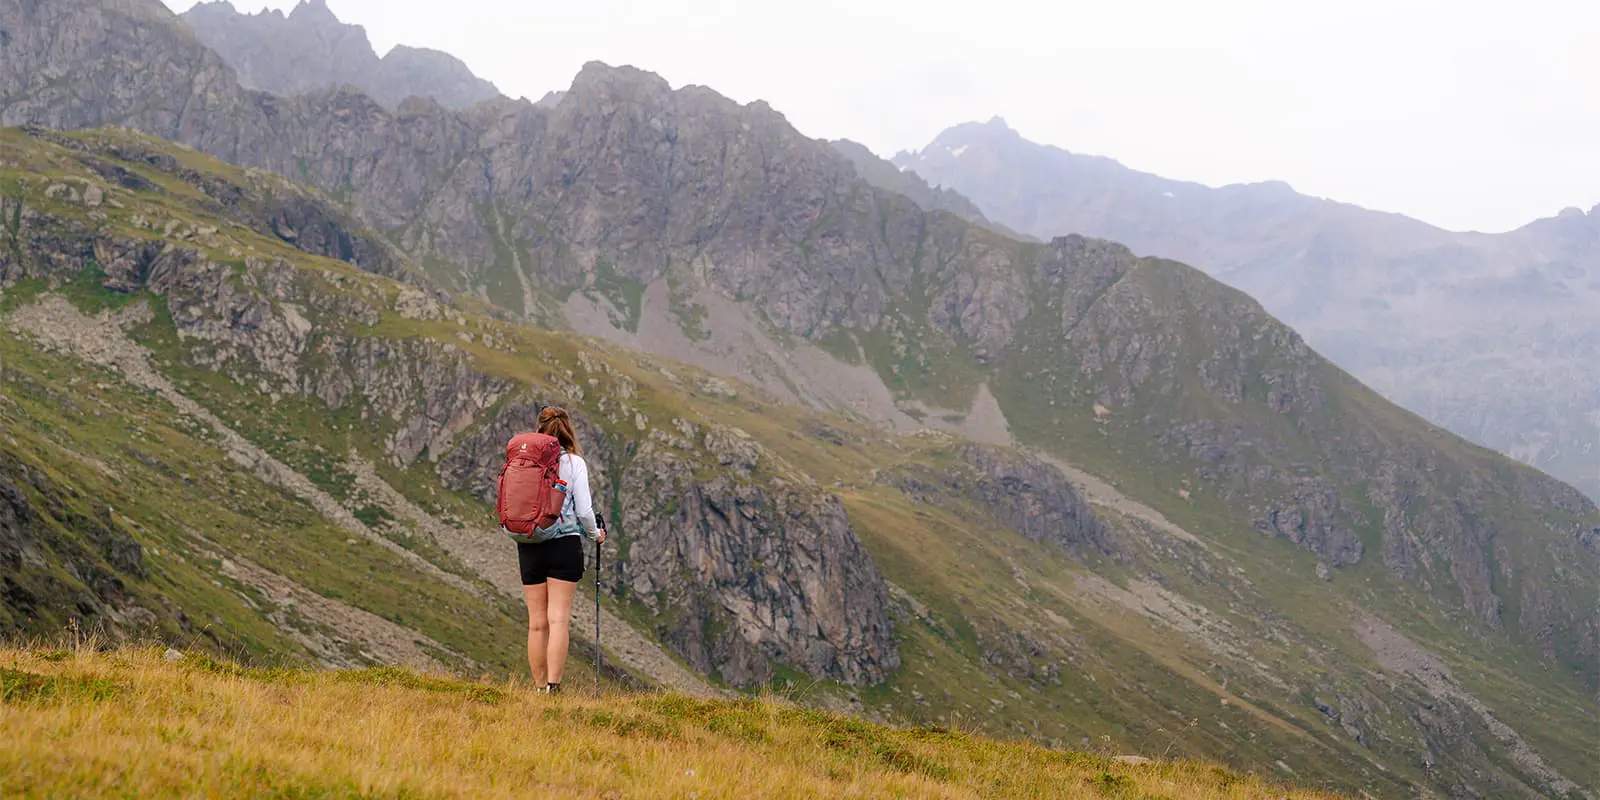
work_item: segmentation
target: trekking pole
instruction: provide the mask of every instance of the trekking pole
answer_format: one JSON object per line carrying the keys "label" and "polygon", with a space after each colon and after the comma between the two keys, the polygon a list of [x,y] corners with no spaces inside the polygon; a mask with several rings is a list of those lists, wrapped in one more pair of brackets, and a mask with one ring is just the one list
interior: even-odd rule
{"label": "trekking pole", "polygon": [[[597,540],[596,544],[595,589],[595,637],[594,641],[595,653],[596,694],[600,694],[602,656],[600,632],[600,610],[601,553],[603,544]],[[597,525],[603,531],[605,530],[604,517],[597,513]]]}

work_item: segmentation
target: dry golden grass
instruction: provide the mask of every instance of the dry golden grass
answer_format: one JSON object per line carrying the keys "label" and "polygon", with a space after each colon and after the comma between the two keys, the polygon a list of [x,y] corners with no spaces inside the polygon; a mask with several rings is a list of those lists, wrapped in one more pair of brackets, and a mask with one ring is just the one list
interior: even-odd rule
{"label": "dry golden grass", "polygon": [[211,797],[487,797],[510,796],[690,797],[945,797],[1308,798],[1328,795],[1284,789],[1198,763],[1123,764],[1103,757],[1059,752],[945,731],[889,728],[794,706],[774,698],[734,702],[706,701],[667,694],[538,696],[521,687],[471,682],[392,669],[328,672],[247,669],[196,654],[168,662],[157,649],[99,653],[87,650],[0,650],[0,797],[160,796]]}

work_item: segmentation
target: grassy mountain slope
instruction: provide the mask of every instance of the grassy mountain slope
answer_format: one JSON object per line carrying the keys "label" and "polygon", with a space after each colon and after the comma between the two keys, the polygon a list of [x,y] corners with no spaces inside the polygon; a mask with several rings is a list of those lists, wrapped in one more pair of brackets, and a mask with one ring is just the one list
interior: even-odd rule
{"label": "grassy mountain slope", "polygon": [[0,790],[13,797],[221,794],[230,796],[495,797],[550,795],[746,797],[1056,797],[1309,798],[1327,795],[1288,788],[1202,763],[1126,764],[1109,757],[1056,752],[936,727],[895,729],[801,708],[774,698],[710,702],[669,694],[539,697],[522,688],[391,668],[336,672],[248,668],[194,654],[169,663],[154,649],[108,653],[42,649],[0,653]]}
{"label": "grassy mountain slope", "polygon": [[[306,409],[265,397],[230,407],[193,405],[186,397],[239,390],[208,371],[183,370],[184,353],[165,308],[147,309],[91,255],[51,281],[19,263],[20,236],[50,229],[34,215],[68,212],[94,228],[125,231],[161,249],[199,237],[227,237],[248,247],[299,253],[193,206],[202,192],[136,159],[114,169],[121,184],[81,184],[53,196],[53,177],[83,170],[83,158],[6,131],[7,164],[3,168],[7,217],[4,306],[10,325],[0,337],[5,393],[0,404],[5,436],[0,445],[0,484],[6,499],[6,599],[0,626],[10,634],[49,634],[69,624],[107,625],[127,636],[206,642],[219,651],[254,657],[293,657],[346,665],[390,663],[508,671],[521,659],[497,643],[521,635],[523,612],[482,578],[440,553],[436,543],[383,499],[370,497],[347,472],[348,450],[326,435],[332,419],[295,417]],[[119,365],[116,373],[42,347],[17,326],[18,311],[52,307],[77,320],[85,314],[117,315],[154,354],[124,339],[117,324],[57,326]],[[309,491],[336,493],[349,514],[342,522],[320,513]],[[293,468],[313,479],[311,490],[281,478]],[[207,161],[219,182],[243,175]],[[193,155],[179,152],[167,156],[171,171]],[[34,304],[48,292],[55,306]],[[158,369],[140,369],[146,356]],[[111,162],[88,159],[103,170]]]}
{"label": "grassy mountain slope", "polygon": [[[1076,240],[1023,244],[867,185],[828,144],[805,139],[763,103],[742,107],[701,88],[674,92],[659,77],[591,64],[554,108],[514,103],[461,116],[418,104],[393,114],[355,94],[332,93],[285,100],[277,116],[260,113],[249,96],[212,81],[205,96],[239,110],[195,135],[172,132],[218,154],[294,174],[350,200],[363,218],[413,254],[440,283],[553,322],[580,293],[603,297],[624,329],[638,326],[647,288],[678,275],[689,291],[727,297],[783,337],[858,357],[908,409],[926,415],[964,415],[987,383],[1007,421],[1054,444],[1056,456],[1080,460],[1064,437],[1074,428],[1121,450],[1174,466],[1168,498],[1183,479],[1208,485],[1191,492],[1227,505],[1226,518],[1237,529],[1259,527],[1302,544],[1334,568],[1375,557],[1408,583],[1434,586],[1486,628],[1499,628],[1593,680],[1600,643],[1592,623],[1592,557],[1576,543],[1590,506],[1553,481],[1455,459],[1444,472],[1429,472],[1431,431],[1368,400],[1261,309],[1192,271],[1138,261],[1119,248]],[[1493,508],[1510,500],[1549,507],[1558,522],[1513,527]],[[1582,563],[1584,576],[1556,575],[1558,562]],[[105,114],[68,105],[51,115]],[[1506,541],[1526,535],[1557,550]]]}
{"label": "grassy mountain slope", "polygon": [[[1424,785],[1449,794],[1556,795],[1587,783],[1596,640],[1595,508],[1569,489],[1420,423],[1336,371],[1255,304],[1190,269],[1085,238],[1022,243],[868,185],[831,146],[803,138],[766,105],[739,106],[704,89],[674,90],[650,74],[592,64],[553,105],[500,104],[460,115],[418,102],[393,112],[347,90],[285,100],[242,91],[221,63],[147,3],[74,1],[7,9],[38,24],[13,37],[2,116],[76,126],[114,119],[315,185],[380,234],[360,238],[319,200],[321,240],[266,200],[294,187],[124,133],[19,137],[17,169],[4,281],[91,282],[132,297],[124,313],[95,322],[23,296],[10,318],[25,340],[102,364],[128,360],[100,345],[130,337],[157,361],[135,385],[205,408],[277,462],[243,454],[276,483],[350,532],[389,527],[373,505],[440,548],[414,567],[451,585],[451,560],[507,590],[504,554],[448,523],[478,516],[503,438],[553,398],[578,407],[621,532],[609,610],[672,657],[647,665],[650,677],[729,687],[811,686],[813,702],[920,719],[959,715],[987,727],[1065,743],[1101,736],[1199,754],[1397,796]],[[658,340],[644,325],[676,315],[679,337],[758,334],[772,361],[804,353],[821,367],[786,389],[795,398],[868,377],[898,415],[952,428],[998,416],[984,440],[1028,444],[1032,454],[969,447],[954,439],[896,438],[859,422],[804,410],[639,351],[507,323],[505,310],[559,325],[587,302],[645,350]],[[500,318],[315,257],[331,255],[384,275],[416,276],[499,303]],[[349,238],[400,246],[390,272]]]}
{"label": "grassy mountain slope", "polygon": [[1039,238],[1075,233],[1123,242],[1139,253],[1184,261],[1248,292],[1337,363],[1397,402],[1472,440],[1512,455],[1600,497],[1600,460],[1593,455],[1600,438],[1600,388],[1583,377],[1600,344],[1592,313],[1600,286],[1599,216],[1573,208],[1509,233],[1490,235],[1444,231],[1411,219],[1299,194],[1280,182],[1210,188],[1138,172],[1111,160],[1036,144],[997,121],[952,127],[920,152],[898,155],[895,165],[973,200],[992,219]]}
{"label": "grassy mountain slope", "polygon": [[[422,290],[298,248],[260,210],[326,205],[288,184],[127,132],[6,132],[5,337],[8,381],[6,457],[57,487],[24,491],[38,509],[65,495],[83,507],[39,514],[48,529],[26,526],[56,582],[40,588],[7,576],[38,599],[10,630],[46,634],[66,619],[124,634],[186,638],[212,614],[211,647],[357,665],[406,659],[362,640],[331,649],[318,639],[351,630],[349,606],[439,643],[412,646],[443,664],[514,673],[521,631],[505,596],[510,549],[485,527],[481,495],[509,426],[531,417],[527,397],[555,396],[579,410],[619,532],[616,566],[606,577],[608,611],[683,664],[740,686],[776,685],[805,702],[880,718],[956,725],[1075,748],[1108,742],[1145,753],[1200,757],[1293,779],[1401,796],[1417,785],[1476,786],[1524,796],[1583,780],[1587,690],[1582,676],[1552,672],[1504,633],[1482,633],[1443,597],[1427,598],[1369,559],[1320,582],[1302,546],[1239,526],[1230,505],[1207,500],[1156,459],[1131,472],[1110,419],[1083,431],[1063,422],[1063,449],[1123,486],[1085,495],[1041,459],[936,433],[899,438],[848,418],[820,415],[685,367],[566,334],[536,330],[440,303]],[[790,618],[842,590],[858,626],[790,640],[761,620]],[[848,559],[888,580],[881,599],[859,573],[780,560],[812,548],[846,555],[857,536],[864,551]],[[1160,282],[1190,274],[1153,261],[1112,282]],[[835,526],[822,495],[839,497],[847,527],[822,544],[794,538]],[[875,613],[891,621],[893,645],[871,644]],[[698,551],[740,571],[693,573]],[[749,589],[809,574],[800,587],[769,593]],[[753,530],[716,522],[731,509],[758,522]],[[94,411],[128,424],[97,438]],[[743,549],[741,540],[795,543],[772,553]],[[219,492],[191,488],[196,475],[223,475]],[[122,540],[136,544],[146,567],[130,566]],[[612,653],[646,680],[658,673]],[[387,627],[367,638],[393,643]]]}

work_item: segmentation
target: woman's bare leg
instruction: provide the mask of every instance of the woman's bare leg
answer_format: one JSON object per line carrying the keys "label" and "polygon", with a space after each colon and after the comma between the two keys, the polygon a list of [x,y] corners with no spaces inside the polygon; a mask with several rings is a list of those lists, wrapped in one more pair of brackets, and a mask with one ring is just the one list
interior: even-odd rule
{"label": "woman's bare leg", "polygon": [[542,689],[546,683],[549,628],[547,607],[548,603],[547,583],[523,586],[528,613],[528,657],[531,674],[535,688]]}
{"label": "woman's bare leg", "polygon": [[569,648],[571,611],[578,583],[550,578],[548,582],[547,624],[548,628],[548,679],[550,683],[560,683]]}

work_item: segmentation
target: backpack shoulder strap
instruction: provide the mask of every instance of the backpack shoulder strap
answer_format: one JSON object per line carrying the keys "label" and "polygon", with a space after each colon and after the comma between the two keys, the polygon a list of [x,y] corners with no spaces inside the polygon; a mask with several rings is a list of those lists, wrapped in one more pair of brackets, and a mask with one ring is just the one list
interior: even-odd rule
{"label": "backpack shoulder strap", "polygon": [[[576,522],[576,513],[574,493],[574,488],[569,477],[568,481],[569,485],[564,497],[562,508],[560,512],[560,523]],[[563,449],[558,459],[558,473],[563,466],[570,477],[574,471],[572,464],[573,456]]]}

